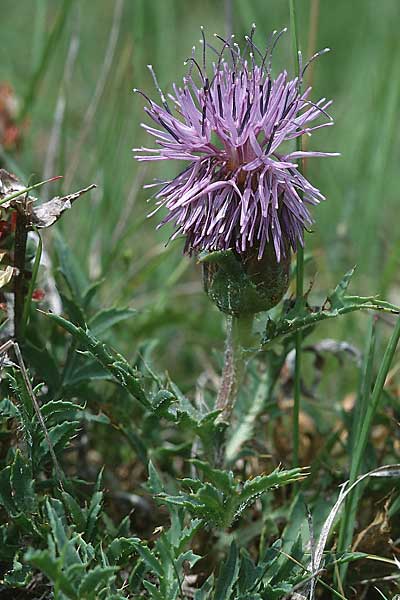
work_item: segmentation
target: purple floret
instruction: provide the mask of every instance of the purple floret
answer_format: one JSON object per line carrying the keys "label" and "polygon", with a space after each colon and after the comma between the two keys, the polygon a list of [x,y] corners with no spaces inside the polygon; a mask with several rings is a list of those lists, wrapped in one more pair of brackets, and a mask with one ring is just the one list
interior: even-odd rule
{"label": "purple floret", "polygon": [[[188,161],[189,165],[172,180],[164,183],[156,195],[157,207],[153,213],[163,206],[169,211],[158,227],[173,221],[176,227],[172,239],[182,235],[186,237],[185,252],[192,252],[234,249],[241,254],[254,247],[258,249],[258,257],[262,257],[267,243],[272,240],[278,262],[290,246],[295,252],[298,244],[304,244],[304,230],[314,222],[306,205],[316,205],[325,198],[299,171],[296,158],[336,156],[336,153],[314,152],[278,151],[282,143],[334,123],[325,110],[332,103],[324,98],[315,103],[308,100],[312,88],[301,91],[302,77],[311,60],[302,68],[299,54],[301,76],[290,81],[285,70],[274,79],[271,75],[272,51],[282,32],[273,34],[264,53],[260,52],[253,42],[254,27],[243,55],[237,45],[219,38],[224,45],[212,67],[211,79],[207,74],[205,55],[206,44],[203,34],[203,65],[199,65],[193,56],[189,59],[190,69],[181,87],[173,86],[174,93],[169,95],[171,108],[159,87],[151,66],[149,67],[161,96],[161,106],[146,97],[150,105],[144,109],[158,127],[142,124],[146,131],[156,138],[157,149],[139,148],[138,161],[173,160]],[[314,121],[321,116],[328,119],[315,126]],[[249,59],[244,58],[249,50]]]}

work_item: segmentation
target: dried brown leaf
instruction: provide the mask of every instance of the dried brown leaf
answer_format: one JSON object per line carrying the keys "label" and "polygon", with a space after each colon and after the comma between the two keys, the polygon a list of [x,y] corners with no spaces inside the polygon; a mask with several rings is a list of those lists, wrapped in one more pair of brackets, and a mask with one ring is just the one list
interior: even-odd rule
{"label": "dried brown leaf", "polygon": [[7,266],[5,270],[4,271],[0,271],[0,288],[1,288],[8,284],[13,276],[14,270],[12,266]]}
{"label": "dried brown leaf", "polygon": [[57,196],[53,198],[49,201],[37,207],[33,207],[30,217],[32,225],[33,225],[37,228],[47,228],[54,224],[66,210],[70,209],[74,201],[75,201],[83,194],[96,187],[94,184],[93,184],[75,193],[61,197]]}

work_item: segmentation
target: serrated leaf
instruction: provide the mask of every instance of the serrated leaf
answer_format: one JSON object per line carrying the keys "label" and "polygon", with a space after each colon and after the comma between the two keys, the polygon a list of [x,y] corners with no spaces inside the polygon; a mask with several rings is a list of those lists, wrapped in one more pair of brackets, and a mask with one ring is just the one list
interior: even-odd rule
{"label": "serrated leaf", "polygon": [[138,538],[131,538],[131,543],[134,545],[137,552],[144,561],[151,571],[155,573],[158,577],[163,577],[164,572],[161,564],[155,556],[153,552]]}
{"label": "serrated leaf", "polygon": [[185,562],[187,562],[190,568],[194,568],[192,567],[202,558],[200,555],[196,555],[192,550],[188,550],[178,556],[175,562],[176,566],[177,569],[180,570]]}
{"label": "serrated leaf", "polygon": [[142,404],[147,408],[151,410],[151,405],[143,388],[139,379],[139,376],[127,361],[121,356],[114,353],[104,344],[92,335],[90,331],[82,327],[78,327],[69,321],[57,315],[50,313],[46,313],[47,317],[55,322],[71,334],[75,339],[79,343],[88,350],[99,363],[113,375],[114,379]]}
{"label": "serrated leaf", "polygon": [[105,567],[97,566],[84,576],[81,584],[78,589],[78,597],[82,600],[86,599],[94,600],[97,596],[96,592],[101,585],[107,585],[115,579],[116,567]]}
{"label": "serrated leaf", "polygon": [[51,500],[47,499],[46,502],[46,507],[50,525],[51,526],[52,534],[58,550],[61,555],[64,548],[68,542],[68,538],[67,534],[62,517],[59,513],[59,508],[58,500],[54,499]]}
{"label": "serrated leaf", "polygon": [[172,411],[169,411],[170,406],[177,400],[173,394],[167,390],[159,390],[153,399],[152,404],[152,409],[157,416],[164,417],[171,420],[175,420],[175,416]]}
{"label": "serrated leaf", "polygon": [[354,267],[346,273],[342,279],[335,288],[328,296],[332,309],[339,308],[343,307],[345,303],[344,299],[345,293],[347,290],[351,279],[355,271],[355,267]]}
{"label": "serrated leaf", "polygon": [[165,596],[158,591],[157,587],[153,584],[146,580],[143,580],[143,585],[145,588],[150,594],[151,599],[154,600],[165,600]]}
{"label": "serrated leaf", "polygon": [[[54,449],[57,452],[61,452],[64,448],[76,434],[78,428],[80,424],[79,421],[68,421],[57,425],[56,425],[48,429],[48,433]],[[37,453],[37,459],[40,464],[44,459],[50,452],[47,440],[44,436],[40,444]]]}
{"label": "serrated leaf", "polygon": [[0,403],[0,416],[1,416],[7,419],[10,418],[16,418],[21,421],[21,416],[20,412],[18,408],[12,401],[7,398],[4,398]]}
{"label": "serrated leaf", "polygon": [[60,400],[54,401],[53,400],[46,403],[41,406],[41,412],[43,417],[45,421],[48,426],[60,423],[62,423],[67,420],[72,421],[76,416],[77,411],[81,410],[81,406],[73,403],[69,401]]}
{"label": "serrated leaf", "polygon": [[196,492],[202,487],[203,483],[200,479],[184,478],[183,477],[180,481],[183,487],[184,486],[190,488],[190,490]]}
{"label": "serrated leaf", "polygon": [[233,588],[239,573],[239,564],[237,547],[235,541],[233,541],[230,548],[228,556],[225,562],[223,563],[216,585],[214,600],[230,600]]}
{"label": "serrated leaf", "polygon": [[253,497],[258,495],[272,488],[292,483],[304,478],[306,473],[304,469],[300,468],[288,470],[281,470],[277,469],[268,475],[262,475],[246,481],[243,486],[239,496],[240,502],[246,502]]}
{"label": "serrated leaf", "polygon": [[204,474],[208,481],[212,484],[217,488],[221,490],[228,495],[232,492],[235,487],[234,477],[232,471],[228,471],[217,469],[212,468],[209,464],[203,461],[196,459],[191,459],[191,463],[198,467]]}
{"label": "serrated leaf", "polygon": [[192,519],[189,525],[183,529],[179,537],[178,543],[175,547],[175,555],[178,556],[182,552],[185,547],[204,525],[204,522],[200,519]]}
{"label": "serrated leaf", "polygon": [[47,550],[40,551],[29,549],[25,555],[25,561],[31,564],[44,573],[49,580],[54,584],[71,600],[79,600],[77,593],[66,576],[62,572],[62,564],[60,559],[54,559]]}
{"label": "serrated leaf", "polygon": [[261,349],[266,350],[270,344],[279,338],[289,335],[292,336],[296,331],[311,328],[317,323],[356,311],[361,310],[367,310],[387,312],[393,314],[400,314],[400,308],[397,306],[388,302],[380,300],[374,296],[365,297],[345,295],[353,270],[348,272],[335,289],[328,297],[322,307],[307,307],[303,304],[299,306],[295,306],[287,312],[278,320],[274,322],[270,319],[268,322],[264,338],[261,345]]}
{"label": "serrated leaf", "polygon": [[63,570],[63,573],[68,580],[70,582],[74,589],[77,589],[82,581],[82,579],[86,573],[86,565],[81,563],[73,563],[68,567]]}
{"label": "serrated leaf", "polygon": [[271,572],[276,571],[274,575],[269,582],[271,586],[273,586],[287,582],[294,570],[299,569],[299,564],[303,556],[302,539],[300,533],[296,540],[293,544],[289,552],[280,554],[278,559],[270,570]]}
{"label": "serrated leaf", "polygon": [[137,545],[137,539],[135,538],[136,541],[132,541],[132,539],[124,537],[120,537],[113,540],[109,546],[107,552],[107,554],[112,562],[116,562],[126,558],[136,551]]}
{"label": "serrated leaf", "polygon": [[33,573],[30,567],[24,565],[14,556],[13,563],[13,568],[6,573],[3,578],[4,583],[8,586],[13,588],[22,589],[27,587],[33,577]]}

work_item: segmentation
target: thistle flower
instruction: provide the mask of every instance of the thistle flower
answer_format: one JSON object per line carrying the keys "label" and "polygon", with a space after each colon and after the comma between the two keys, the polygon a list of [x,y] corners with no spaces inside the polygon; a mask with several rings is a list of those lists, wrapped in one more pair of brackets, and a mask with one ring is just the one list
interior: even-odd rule
{"label": "thistle flower", "polygon": [[[243,53],[238,45],[217,35],[222,44],[220,52],[209,46],[217,56],[209,76],[206,63],[206,40],[202,29],[202,66],[195,60],[195,48],[187,62],[190,66],[182,87],[173,86],[173,93],[166,98],[159,86],[151,64],[149,68],[161,98],[160,105],[143,94],[149,103],[145,110],[158,127],[141,124],[156,139],[157,149],[136,148],[138,161],[176,160],[186,161],[190,164],[171,181],[163,182],[155,196],[158,209],[165,206],[168,212],[158,227],[173,221],[176,227],[172,239],[182,235],[186,238],[185,249],[186,253],[232,249],[239,257],[251,250],[261,260],[268,245],[272,244],[277,261],[304,243],[304,230],[314,222],[306,205],[317,205],[325,197],[300,172],[296,160],[305,157],[335,156],[333,153],[288,151],[279,149],[286,142],[334,123],[326,111],[331,102],[323,98],[314,104],[309,99],[311,87],[302,92],[302,80],[309,63],[328,49],[314,55],[304,66],[299,52],[299,77],[290,80],[285,70],[274,79],[271,73],[272,53],[283,31],[273,33],[264,52],[258,49],[253,40],[255,25],[247,37]],[[321,116],[327,119],[321,124],[313,123]]]}

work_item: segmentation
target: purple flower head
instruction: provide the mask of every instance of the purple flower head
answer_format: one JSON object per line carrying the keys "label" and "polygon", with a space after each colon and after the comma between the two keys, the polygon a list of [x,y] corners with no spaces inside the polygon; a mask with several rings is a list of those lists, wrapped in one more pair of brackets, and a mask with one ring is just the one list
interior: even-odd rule
{"label": "purple flower head", "polygon": [[[233,41],[216,36],[223,44],[220,51],[210,47],[216,56],[210,74],[206,65],[206,42],[203,30],[202,65],[193,56],[188,59],[189,71],[184,78],[182,87],[173,86],[173,93],[166,98],[160,89],[151,65],[149,68],[161,97],[160,105],[146,97],[150,105],[144,109],[157,126],[141,125],[156,139],[157,149],[140,148],[134,150],[140,153],[136,158],[140,161],[171,160],[186,161],[190,164],[171,181],[163,182],[155,196],[158,209],[164,206],[169,211],[159,226],[173,221],[176,228],[172,238],[182,235],[186,237],[185,252],[206,251],[234,249],[240,256],[251,248],[257,249],[258,258],[262,257],[267,244],[272,241],[278,262],[291,248],[295,251],[298,243],[303,244],[304,230],[313,222],[307,206],[318,204],[324,197],[299,171],[296,160],[304,157],[331,156],[336,154],[317,152],[298,152],[280,148],[283,143],[334,123],[325,110],[332,103],[324,98],[315,103],[309,100],[311,88],[302,91],[302,79],[309,62],[327,50],[315,54],[304,66],[299,52],[299,77],[290,80],[285,70],[274,79],[271,74],[272,52],[283,31],[272,34],[265,50],[261,52],[253,42],[254,25],[243,52]],[[314,122],[321,116],[326,119],[321,125]]]}

